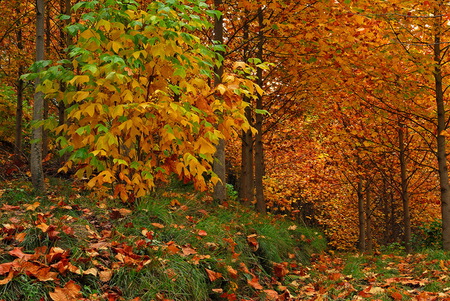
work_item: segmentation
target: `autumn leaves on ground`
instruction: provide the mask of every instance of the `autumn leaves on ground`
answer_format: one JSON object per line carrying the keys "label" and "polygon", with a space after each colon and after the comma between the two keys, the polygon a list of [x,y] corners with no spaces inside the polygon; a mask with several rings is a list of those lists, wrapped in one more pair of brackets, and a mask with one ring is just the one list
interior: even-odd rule
{"label": "autumn leaves on ground", "polygon": [[167,300],[446,300],[450,286],[450,255],[437,249],[411,255],[403,254],[400,246],[393,246],[384,252],[371,255],[337,254],[326,248],[326,242],[320,231],[304,227],[280,217],[262,217],[233,200],[220,205],[215,204],[207,194],[194,192],[190,185],[174,183],[131,206],[115,200],[96,202],[87,196],[80,183],[53,178],[48,181],[49,193],[46,197],[33,197],[28,181],[3,181],[0,196],[2,207],[1,223],[0,292],[1,300]]}

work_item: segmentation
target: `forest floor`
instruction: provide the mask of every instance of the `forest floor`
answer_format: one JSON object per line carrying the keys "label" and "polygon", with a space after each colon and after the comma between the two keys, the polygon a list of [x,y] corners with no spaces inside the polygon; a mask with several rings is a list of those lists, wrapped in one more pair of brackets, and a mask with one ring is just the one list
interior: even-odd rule
{"label": "forest floor", "polygon": [[183,300],[450,300],[450,254],[440,250],[430,250],[409,255],[403,254],[401,249],[393,249],[389,252],[364,255],[353,253],[337,253],[327,249],[325,239],[319,230],[304,227],[280,217],[256,215],[250,208],[232,200],[221,205],[215,204],[207,194],[194,192],[190,186],[174,183],[133,204],[125,204],[111,197],[103,198],[88,193],[81,182],[50,177],[47,182],[48,191],[44,197],[34,197],[26,171],[7,174],[7,168],[0,171],[0,300],[51,300],[55,301],[78,300],[153,300],[158,301]]}

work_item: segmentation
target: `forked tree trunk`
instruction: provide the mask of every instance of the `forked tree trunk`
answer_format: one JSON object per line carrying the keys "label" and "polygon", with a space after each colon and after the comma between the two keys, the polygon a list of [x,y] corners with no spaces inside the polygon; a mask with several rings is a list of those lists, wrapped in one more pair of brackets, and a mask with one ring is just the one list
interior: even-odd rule
{"label": "forked tree trunk", "polygon": [[[30,165],[32,181],[34,189],[38,194],[43,194],[45,191],[44,176],[42,164],[42,145],[43,131],[41,126],[39,127],[33,127],[32,134],[33,142],[31,146],[31,154]],[[44,10],[45,12],[44,0],[36,0],[36,7],[37,11],[36,22],[36,62],[44,60],[45,45],[44,44]],[[44,96],[42,92],[36,92],[34,96],[33,115],[33,121],[38,122],[43,119],[44,101]],[[40,84],[40,80],[38,76],[35,83],[36,87]]]}

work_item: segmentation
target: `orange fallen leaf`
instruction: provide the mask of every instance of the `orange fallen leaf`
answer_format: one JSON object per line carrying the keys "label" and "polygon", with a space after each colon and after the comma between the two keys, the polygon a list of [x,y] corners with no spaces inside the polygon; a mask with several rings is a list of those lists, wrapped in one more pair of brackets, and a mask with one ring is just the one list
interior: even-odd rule
{"label": "orange fallen leaf", "polygon": [[100,271],[99,273],[99,277],[102,282],[107,282],[112,278],[113,272],[114,271],[107,269],[109,270]]}
{"label": "orange fallen leaf", "polygon": [[259,290],[263,289],[262,285],[260,284],[258,279],[257,277],[253,277],[251,280],[247,280],[248,284],[254,288],[255,289]]}
{"label": "orange fallen leaf", "polygon": [[63,288],[59,287],[56,287],[54,292],[50,292],[49,294],[52,300],[55,301],[74,301],[79,300],[82,296],[81,291],[81,287],[72,280],[68,281]]}
{"label": "orange fallen leaf", "polygon": [[266,299],[265,300],[273,301],[277,301],[279,296],[277,292],[273,290],[263,290],[263,292],[264,292],[266,296],[265,295]]}
{"label": "orange fallen leaf", "polygon": [[218,279],[223,277],[221,273],[213,271],[209,269],[205,268],[205,269],[210,280],[212,282]]}
{"label": "orange fallen leaf", "polygon": [[159,223],[151,223],[151,225],[152,225],[156,228],[163,229],[165,226]]}
{"label": "orange fallen leaf", "polygon": [[206,231],[202,230],[199,230],[197,234],[200,236],[207,236],[208,235]]}
{"label": "orange fallen leaf", "polygon": [[36,208],[40,206],[40,202],[34,202],[33,204],[29,204],[25,205],[25,210],[30,211],[35,211]]}

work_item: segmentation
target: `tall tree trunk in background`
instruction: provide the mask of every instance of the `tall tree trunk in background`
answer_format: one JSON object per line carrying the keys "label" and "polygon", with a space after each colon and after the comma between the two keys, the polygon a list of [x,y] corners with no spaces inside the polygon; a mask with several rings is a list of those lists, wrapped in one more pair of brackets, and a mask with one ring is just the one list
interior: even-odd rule
{"label": "tall tree trunk in background", "polygon": [[[50,53],[51,43],[51,28],[50,7],[50,1],[45,1],[45,6],[44,10],[47,12],[45,16],[45,39],[44,37],[45,48],[44,53]],[[48,131],[45,129],[43,129],[42,148],[42,155],[44,158],[47,157],[49,149],[48,144],[49,146]],[[49,99],[45,98],[44,97],[44,101],[43,120],[48,119],[49,105]]]}
{"label": "tall tree trunk in background", "polygon": [[[249,203],[253,202],[254,196],[254,168],[253,145],[253,136],[251,130],[242,131],[241,138],[241,169],[239,191],[239,198],[244,201]],[[243,57],[244,62],[247,62],[248,58],[248,47],[249,33],[248,22],[246,22],[243,28],[243,38],[245,43]],[[252,117],[253,119],[251,107],[250,106],[245,109],[245,116],[250,124],[253,127]]]}
{"label": "tall tree trunk in background", "polygon": [[[44,176],[42,164],[42,144],[43,132],[42,127],[33,127],[32,134],[31,156],[30,163],[32,182],[36,193],[43,194],[45,190]],[[36,8],[37,12],[36,19],[36,62],[44,60],[45,45],[44,44],[44,12],[45,8],[44,4],[44,0],[36,0]],[[33,115],[33,122],[40,122],[43,118],[44,100],[44,96],[42,92],[36,92],[34,96]],[[40,80],[38,76],[35,83],[36,87],[40,84]]]}
{"label": "tall tree trunk in background", "polygon": [[364,208],[366,220],[366,252],[370,252],[369,253],[373,251],[373,247],[372,228],[372,223],[371,218],[372,214],[371,205],[371,192],[370,181],[366,181],[365,194],[365,208]]}
{"label": "tall tree trunk in background", "polygon": [[357,189],[358,209],[359,232],[358,245],[358,249],[361,253],[366,251],[366,219],[364,203],[363,184],[362,178],[361,177],[358,181]]}
{"label": "tall tree trunk in background", "polygon": [[442,71],[441,34],[442,18],[439,11],[437,9],[435,12],[436,23],[435,28],[436,30],[434,44],[434,59],[435,65],[434,69],[435,93],[435,99],[437,107],[437,152],[438,168],[441,196],[442,233],[443,237],[443,246],[444,250],[450,250],[450,189],[446,153],[446,136],[441,134],[447,129],[446,122]]}
{"label": "tall tree trunk in background", "polygon": [[[255,184],[256,210],[261,213],[266,213],[266,203],[264,198],[263,187],[264,166],[264,162],[263,143],[262,139],[263,125],[263,114],[256,114],[256,118],[255,127],[258,132],[255,137]],[[264,39],[263,26],[264,28],[263,19],[263,12],[260,7],[258,10],[258,21],[259,25],[258,42],[258,54],[257,56],[262,62],[263,58],[263,51]],[[263,73],[261,68],[257,68],[257,82],[259,86],[263,87]],[[263,95],[259,95],[256,101],[256,109],[263,110]]]}
{"label": "tall tree trunk in background", "polygon": [[403,217],[404,239],[404,245],[407,253],[411,253],[412,250],[411,245],[411,223],[409,205],[408,179],[407,174],[407,162],[405,144],[405,136],[408,133],[403,131],[407,131],[407,127],[399,120],[398,138],[399,140],[399,157],[401,172],[401,195],[403,210]]}
{"label": "tall tree trunk in background", "polygon": [[[23,97],[24,81],[20,78],[24,72],[24,66],[19,62],[18,72],[17,89],[17,102],[16,111],[15,130],[14,155],[17,161],[20,159],[23,152],[22,139],[23,114]],[[22,52],[24,47],[23,42],[22,30],[19,28],[17,32],[17,47],[19,52]]]}
{"label": "tall tree trunk in background", "polygon": [[[220,139],[218,144],[216,147],[216,152],[214,157],[213,168],[214,173],[218,176],[220,180],[214,187],[213,197],[216,201],[221,202],[225,201],[227,197],[226,188],[226,175],[225,152],[225,139]],[[216,43],[223,44],[223,16],[220,16],[220,18],[215,18],[214,23],[214,39]],[[214,85],[216,86],[220,84],[223,74],[223,64],[221,64],[220,67],[215,67],[215,76]],[[215,10],[222,10],[222,0],[214,0]],[[218,54],[223,55],[223,52]]]}

